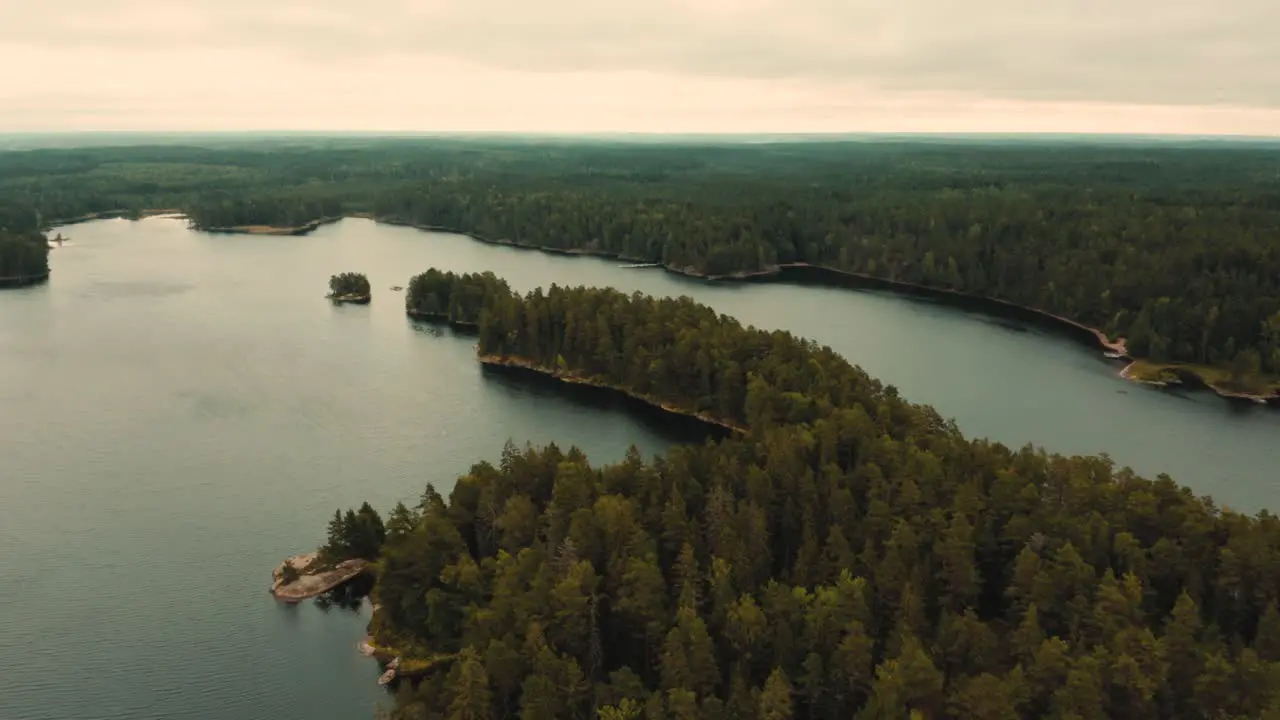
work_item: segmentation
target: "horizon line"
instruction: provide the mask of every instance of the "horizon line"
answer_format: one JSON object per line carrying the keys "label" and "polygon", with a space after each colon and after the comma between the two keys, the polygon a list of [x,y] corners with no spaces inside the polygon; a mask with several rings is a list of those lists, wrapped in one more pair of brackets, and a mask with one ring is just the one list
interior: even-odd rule
{"label": "horizon line", "polygon": [[572,137],[609,135],[658,137],[681,136],[746,137],[825,136],[927,136],[960,137],[1012,136],[1181,138],[1186,137],[1263,139],[1280,139],[1280,133],[1269,135],[1199,132],[1174,132],[1036,131],[1032,130],[948,131],[823,130],[771,131],[748,132],[740,131],[651,131],[609,130],[587,131],[525,130],[467,130],[457,129],[439,130],[385,129],[373,130],[351,129],[293,129],[273,128],[251,129],[83,129],[7,130],[0,127],[0,136],[71,135],[254,135],[266,134],[395,136],[416,135],[514,135]]}
{"label": "horizon line", "polygon": [[181,146],[183,141],[229,143],[341,140],[436,140],[462,142],[584,143],[608,143],[657,146],[665,144],[757,146],[871,142],[974,145],[1039,145],[1184,147],[1256,147],[1260,152],[1280,146],[1280,135],[1263,135],[1171,132],[1165,133],[993,131],[972,132],[870,131],[718,132],[595,131],[591,132],[486,130],[233,130],[82,130],[0,131],[0,153],[143,146]]}

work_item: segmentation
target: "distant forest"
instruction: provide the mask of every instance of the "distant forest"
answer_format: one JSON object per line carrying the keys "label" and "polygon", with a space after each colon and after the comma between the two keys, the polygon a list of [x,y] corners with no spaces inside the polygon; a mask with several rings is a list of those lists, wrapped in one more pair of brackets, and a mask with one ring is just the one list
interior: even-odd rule
{"label": "distant forest", "polygon": [[826,347],[784,333],[751,329],[687,298],[659,299],[605,289],[555,287],[518,295],[492,274],[463,275],[430,271],[417,277],[410,309],[429,303],[453,323],[477,323],[480,360],[620,389],[681,412],[697,412],[742,428],[745,433],[645,460],[634,450],[620,463],[594,467],[577,449],[507,447],[498,463],[477,463],[445,497],[428,485],[416,505],[397,504],[383,520],[371,506],[333,515],[323,553],[331,562],[356,556],[375,561],[373,642],[397,655],[404,675],[391,716],[396,720],[662,720],[983,720],[1129,718],[1280,719],[1280,522],[1268,512],[1252,518],[1218,508],[1164,476],[1148,481],[1102,457],[1066,457],[967,438],[930,408],[912,404]]}
{"label": "distant forest", "polygon": [[182,209],[202,229],[264,224],[296,227],[314,219],[357,213],[542,247],[590,251],[652,261],[693,274],[722,275],[766,270],[785,263],[808,263],[884,278],[993,297],[1055,313],[1126,338],[1134,355],[1154,360],[1226,366],[1238,380],[1280,372],[1280,147],[1263,144],[1119,145],[893,141],[678,145],[535,141],[316,139],[244,142],[205,148],[174,146],[40,150],[0,154],[0,201],[26,209],[39,224],[105,212],[132,215],[148,209]]}

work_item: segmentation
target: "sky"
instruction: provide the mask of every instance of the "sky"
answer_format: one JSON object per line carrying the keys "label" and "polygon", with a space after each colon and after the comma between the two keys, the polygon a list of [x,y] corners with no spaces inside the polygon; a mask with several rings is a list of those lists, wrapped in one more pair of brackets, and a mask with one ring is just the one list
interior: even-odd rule
{"label": "sky", "polygon": [[1025,132],[1280,135],[1280,3],[1275,0],[491,0],[0,0],[0,131],[125,130],[278,130],[765,133],[770,132]]}

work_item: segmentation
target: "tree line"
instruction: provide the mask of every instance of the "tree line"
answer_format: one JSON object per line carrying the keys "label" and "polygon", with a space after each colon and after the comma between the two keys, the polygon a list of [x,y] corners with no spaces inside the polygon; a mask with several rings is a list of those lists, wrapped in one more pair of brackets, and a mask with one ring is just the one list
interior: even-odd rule
{"label": "tree line", "polygon": [[988,296],[1038,308],[1127,338],[1134,354],[1156,360],[1231,366],[1237,376],[1280,373],[1280,166],[1280,149],[1268,144],[1087,144],[882,141],[679,145],[498,141],[328,139],[267,144],[246,141],[205,148],[171,146],[10,152],[0,164],[0,197],[36,211],[47,220],[104,212],[179,207],[203,228],[258,224],[296,226],[317,218],[356,213],[544,247],[612,253],[699,274],[719,275],[762,270],[797,262]]}
{"label": "tree line", "polygon": [[328,526],[326,541],[319,549],[319,558],[324,565],[330,565],[357,558],[372,561],[376,560],[387,535],[386,528],[379,514],[366,502],[357,510],[349,510],[344,514],[337,509]]}
{"label": "tree line", "polygon": [[48,242],[42,233],[11,233],[0,230],[0,279],[24,277],[39,277],[48,273]]}
{"label": "tree line", "polygon": [[506,281],[496,277],[492,272],[457,274],[432,268],[421,274],[412,277],[406,291],[406,311],[411,316],[445,321],[457,326],[478,326],[482,310],[487,299],[511,293]]}
{"label": "tree line", "polygon": [[426,674],[400,688],[393,713],[396,718],[698,718],[754,720],[849,718],[1280,718],[1280,522],[1268,512],[1250,518],[1218,507],[1164,476],[1148,481],[1102,457],[1066,457],[966,438],[928,407],[911,404],[828,349],[784,333],[753,329],[686,299],[661,299],[597,289],[553,287],[520,296],[490,281],[479,316],[480,353],[607,384],[746,426],[746,436],[678,448],[646,462],[634,449],[619,463],[596,468],[576,449],[507,447],[498,463],[478,462],[444,497],[429,485],[416,505],[391,509],[377,554],[375,638],[426,664]]}

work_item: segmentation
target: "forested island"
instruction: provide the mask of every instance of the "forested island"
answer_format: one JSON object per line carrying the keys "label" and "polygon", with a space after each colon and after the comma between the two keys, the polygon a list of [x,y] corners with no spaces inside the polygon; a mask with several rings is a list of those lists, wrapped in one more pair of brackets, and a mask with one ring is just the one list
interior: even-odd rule
{"label": "forested island", "polygon": [[763,720],[794,718],[1280,718],[1280,576],[1275,573],[1280,524],[1269,512],[1252,518],[1216,506],[1165,476],[1146,480],[1102,457],[1066,457],[967,438],[930,408],[912,404],[829,349],[784,333],[756,330],[686,299],[660,299],[603,289],[553,287],[519,296],[491,275],[420,275],[419,288],[452,288],[438,303],[469,308],[455,319],[475,323],[479,358],[587,380],[741,426],[746,434],[697,446],[682,446],[646,462],[634,450],[620,463],[596,468],[577,449],[507,447],[498,463],[481,462],[460,478],[447,500],[429,484],[414,508],[398,503],[383,520],[368,506],[333,517],[323,553],[333,560],[369,560],[376,573],[371,646],[400,660],[394,718],[725,718]]}
{"label": "forested island", "polygon": [[331,276],[329,283],[330,292],[328,297],[336,303],[345,303],[368,304],[371,299],[371,284],[363,273],[345,272]]}
{"label": "forested island", "polygon": [[460,231],[491,242],[659,263],[674,271],[704,277],[772,277],[796,267],[828,268],[858,279],[1001,300],[1126,340],[1126,354],[1139,360],[1125,374],[1138,380],[1209,385],[1224,393],[1265,399],[1280,384],[1280,147],[1273,143],[1133,143],[863,140],[762,143],[634,144],[583,141],[434,139],[303,139],[178,146],[9,152],[0,160],[0,196],[36,209],[48,221],[114,213],[135,217],[149,207],[180,208],[198,228],[299,232],[335,216],[360,215],[403,224]]}

